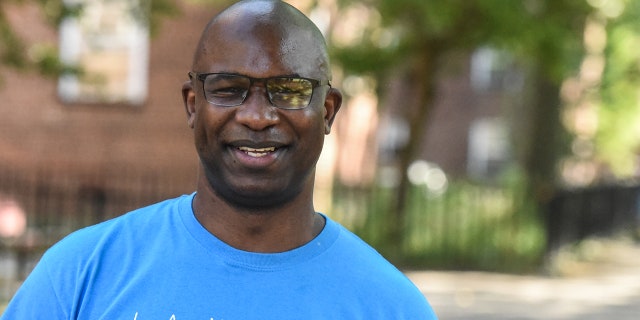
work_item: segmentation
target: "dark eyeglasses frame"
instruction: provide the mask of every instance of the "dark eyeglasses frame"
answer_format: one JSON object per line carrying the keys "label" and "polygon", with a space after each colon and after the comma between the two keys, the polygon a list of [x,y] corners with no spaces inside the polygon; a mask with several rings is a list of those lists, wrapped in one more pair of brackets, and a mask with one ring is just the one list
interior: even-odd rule
{"label": "dark eyeglasses frame", "polygon": [[[327,85],[331,87],[330,80],[318,80],[309,78],[294,76],[277,76],[265,78],[256,78],[244,75],[231,73],[200,73],[192,71],[188,72],[188,76],[192,81],[194,77],[199,80],[202,84],[203,95],[208,102],[215,105],[225,107],[235,107],[243,104],[248,96],[248,92],[243,98],[242,101],[234,105],[222,105],[214,103],[208,100],[205,93],[204,84],[207,77],[211,75],[234,76],[240,76],[249,79],[250,83],[250,88],[257,82],[261,82],[265,84],[265,88],[267,99],[270,103],[273,106],[280,109],[291,110],[297,110],[306,108],[312,102],[316,87]],[[274,104],[268,91],[266,88],[267,81],[274,79],[280,79],[283,78],[291,78],[307,80],[312,84],[312,92],[307,105],[297,108],[289,108],[278,106]]]}

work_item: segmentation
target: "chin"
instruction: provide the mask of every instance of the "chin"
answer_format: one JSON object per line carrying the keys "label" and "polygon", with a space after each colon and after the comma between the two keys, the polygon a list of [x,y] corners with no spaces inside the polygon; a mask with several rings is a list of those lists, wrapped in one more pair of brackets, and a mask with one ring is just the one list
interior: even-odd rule
{"label": "chin", "polygon": [[302,188],[273,188],[273,186],[269,186],[269,188],[263,188],[256,186],[249,187],[245,185],[244,187],[238,188],[218,189],[218,195],[225,201],[235,207],[243,209],[256,210],[274,209],[285,206],[290,203],[301,194]]}
{"label": "chin", "polygon": [[[276,209],[284,206],[292,202],[304,192],[306,186],[310,185],[304,180],[300,180],[296,183],[281,181],[275,181],[272,179],[263,179],[257,183],[255,177],[242,179],[216,179],[210,176],[208,181],[211,188],[217,195],[220,199],[234,207],[245,210],[261,210]],[[310,184],[313,186],[313,179]]]}
{"label": "chin", "polygon": [[263,211],[273,209],[277,209],[282,207],[291,202],[294,197],[286,198],[281,196],[275,197],[270,197],[262,195],[244,195],[244,196],[224,198],[226,202],[235,207],[241,209],[251,211]]}

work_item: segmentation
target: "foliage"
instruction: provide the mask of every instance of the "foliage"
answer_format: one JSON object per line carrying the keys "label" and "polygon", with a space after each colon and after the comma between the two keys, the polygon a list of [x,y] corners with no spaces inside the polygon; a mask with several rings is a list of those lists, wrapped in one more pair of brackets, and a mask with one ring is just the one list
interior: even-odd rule
{"label": "foliage", "polygon": [[[550,73],[560,76],[575,69],[579,60],[574,57],[581,54],[580,37],[585,18],[591,9],[585,1],[566,0],[562,1],[518,1],[484,0],[473,1],[457,0],[341,0],[342,9],[364,2],[370,10],[376,10],[381,19],[373,19],[359,42],[354,42],[350,46],[336,48],[335,53],[338,61],[343,63],[345,69],[352,72],[375,71],[394,68],[396,63],[403,61],[407,55],[423,53],[430,49],[428,45],[441,47],[449,50],[472,49],[484,45],[492,45],[505,48],[525,60],[530,59],[534,49],[545,56],[541,57]],[[395,37],[394,46],[380,46],[376,35],[381,34],[380,28],[392,33]]]}
{"label": "foliage", "polygon": [[[532,197],[541,204],[550,198],[556,179],[555,168],[565,143],[560,118],[559,88],[562,80],[578,68],[583,54],[582,37],[585,19],[594,10],[586,1],[570,0],[505,1],[500,0],[340,0],[342,11],[365,4],[369,11],[370,24],[364,27],[361,36],[348,44],[337,43],[333,55],[347,73],[367,73],[375,76],[380,84],[387,82],[392,74],[402,72],[402,76],[411,80],[406,82],[408,95],[416,96],[396,103],[405,107],[400,112],[408,123],[409,139],[398,155],[398,172],[405,173],[410,163],[418,156],[434,106],[435,93],[438,82],[436,78],[443,60],[452,52],[470,52],[479,47],[494,47],[505,51],[515,58],[528,74],[527,84],[531,93],[527,104],[532,129],[513,143],[523,149],[518,159],[527,172]],[[401,174],[401,181],[396,191],[397,205],[389,214],[388,223],[397,229],[390,231],[388,242],[401,242],[401,229],[409,212],[406,205],[409,200],[407,175]],[[382,95],[387,94],[382,85],[378,89]]]}
{"label": "foliage", "polygon": [[0,63],[20,68],[24,68],[25,62],[22,53],[24,50],[24,45],[19,37],[15,34],[6,17],[3,11],[0,11]]}
{"label": "foliage", "polygon": [[[40,43],[34,44],[32,49],[15,33],[16,26],[12,26],[6,18],[4,8],[0,7],[0,64],[21,70],[28,69],[33,69],[44,75],[56,76],[64,72],[79,72],[79,70],[60,64],[57,53],[57,49]],[[175,15],[179,12],[174,0],[141,0],[129,2],[131,14],[143,23],[148,25],[152,35],[157,33],[160,23],[164,19]],[[65,18],[81,15],[83,7],[81,2],[73,5],[65,5],[63,1],[57,0],[7,0],[2,4],[23,5],[34,3],[40,7],[45,18],[53,27],[57,27]]]}
{"label": "foliage", "polygon": [[640,153],[640,95],[638,89],[640,85],[640,57],[638,53],[640,46],[640,1],[626,1],[626,9],[620,17],[610,22],[607,29],[609,39],[605,54],[607,61],[600,90],[601,98],[599,113],[600,124],[596,141],[600,158],[610,165],[615,173],[620,176],[628,176],[634,173],[637,158]]}

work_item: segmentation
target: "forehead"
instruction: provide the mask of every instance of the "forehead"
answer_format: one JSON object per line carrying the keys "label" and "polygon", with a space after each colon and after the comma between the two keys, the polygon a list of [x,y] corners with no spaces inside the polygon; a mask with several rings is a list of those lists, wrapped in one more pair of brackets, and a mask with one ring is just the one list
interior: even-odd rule
{"label": "forehead", "polygon": [[239,73],[257,77],[263,77],[287,74],[296,74],[309,77],[319,77],[326,74],[327,63],[323,46],[309,28],[297,26],[285,17],[261,16],[251,18],[241,15],[227,15],[217,20],[205,31],[195,57],[194,69],[200,72],[228,72]]}

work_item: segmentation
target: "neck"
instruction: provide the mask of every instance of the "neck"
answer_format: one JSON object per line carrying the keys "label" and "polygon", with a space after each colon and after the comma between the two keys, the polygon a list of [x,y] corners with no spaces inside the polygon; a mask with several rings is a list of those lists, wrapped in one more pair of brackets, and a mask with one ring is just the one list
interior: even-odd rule
{"label": "neck", "polygon": [[288,251],[306,244],[318,235],[324,227],[325,219],[314,211],[312,199],[312,189],[305,190],[293,201],[281,207],[273,208],[239,208],[232,206],[221,198],[202,177],[198,183],[197,193],[192,205],[197,220],[211,233],[224,242],[237,249],[252,252],[272,253]]}

